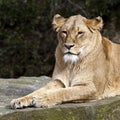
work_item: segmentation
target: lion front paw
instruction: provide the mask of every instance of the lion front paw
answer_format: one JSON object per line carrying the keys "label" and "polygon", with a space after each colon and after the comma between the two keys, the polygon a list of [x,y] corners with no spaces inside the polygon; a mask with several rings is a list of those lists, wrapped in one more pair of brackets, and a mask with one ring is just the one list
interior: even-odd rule
{"label": "lion front paw", "polygon": [[33,98],[29,100],[28,100],[25,98],[20,98],[16,99],[13,99],[10,104],[12,109],[23,108],[29,106],[31,106],[35,104],[34,102],[34,98]]}
{"label": "lion front paw", "polygon": [[28,105],[26,100],[24,99],[19,98],[17,99],[13,99],[10,104],[12,109],[22,108],[27,106]]}

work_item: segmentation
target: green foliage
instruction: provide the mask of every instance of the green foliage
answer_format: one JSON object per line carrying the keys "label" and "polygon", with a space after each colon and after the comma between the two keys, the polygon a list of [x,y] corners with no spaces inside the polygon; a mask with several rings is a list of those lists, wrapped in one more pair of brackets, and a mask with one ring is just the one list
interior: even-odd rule
{"label": "green foliage", "polygon": [[[108,18],[109,19],[113,18],[114,20],[114,18],[117,19],[119,18],[120,12],[119,14],[120,8],[120,1],[118,0],[86,0],[85,4],[87,9],[89,9],[86,11],[89,11],[89,15],[96,16],[94,15],[99,15],[105,17],[108,22]],[[120,20],[118,20],[113,21],[116,22]]]}
{"label": "green foliage", "polygon": [[[50,26],[50,20],[49,16],[43,16],[45,9],[46,2],[42,2],[42,4],[37,0],[0,0],[0,77],[17,77],[23,75],[31,76],[34,75],[38,76],[42,74],[49,74],[50,71],[53,66],[53,63],[49,63],[48,60],[51,59],[51,55],[49,55],[46,61],[45,54],[47,54],[48,50],[48,49],[52,43],[52,42],[48,44],[47,44],[46,34],[50,31],[46,32],[48,30]],[[47,48],[41,48],[42,45]],[[45,34],[41,33],[45,31]],[[51,53],[51,50],[49,50],[49,53]],[[54,58],[53,60],[50,62],[54,62]],[[47,66],[49,67],[47,69],[46,65]],[[46,44],[46,46],[43,44]]]}

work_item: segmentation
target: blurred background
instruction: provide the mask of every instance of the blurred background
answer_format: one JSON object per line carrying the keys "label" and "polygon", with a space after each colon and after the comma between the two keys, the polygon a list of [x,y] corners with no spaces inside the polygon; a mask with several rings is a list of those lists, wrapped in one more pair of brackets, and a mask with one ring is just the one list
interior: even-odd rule
{"label": "blurred background", "polygon": [[53,16],[57,13],[65,17],[68,17],[72,15],[79,14],[89,18],[93,18],[98,16],[102,16],[104,21],[104,29],[101,31],[103,35],[115,42],[120,43],[120,0],[0,0],[0,77],[5,78],[12,78],[10,77],[16,78],[22,76],[34,76],[47,75],[51,77],[55,62],[54,53],[57,43],[56,34],[53,30],[51,25]]}

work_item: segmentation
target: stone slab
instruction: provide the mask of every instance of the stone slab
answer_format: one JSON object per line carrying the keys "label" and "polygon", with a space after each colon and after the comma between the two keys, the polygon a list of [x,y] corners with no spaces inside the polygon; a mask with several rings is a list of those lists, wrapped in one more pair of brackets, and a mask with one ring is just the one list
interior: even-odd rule
{"label": "stone slab", "polygon": [[59,105],[49,108],[30,108],[20,109],[14,110],[10,109],[9,103],[13,98],[17,98],[21,96],[25,95],[43,86],[51,80],[52,79],[46,76],[42,76],[40,77],[22,77],[18,79],[0,79],[0,120],[120,120],[120,96],[115,97],[103,100],[96,101],[83,103],[70,103]]}

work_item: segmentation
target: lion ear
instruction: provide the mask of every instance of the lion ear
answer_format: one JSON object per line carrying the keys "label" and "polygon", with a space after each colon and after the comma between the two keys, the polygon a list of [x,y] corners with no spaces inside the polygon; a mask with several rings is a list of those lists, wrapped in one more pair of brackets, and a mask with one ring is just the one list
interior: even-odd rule
{"label": "lion ear", "polygon": [[57,14],[53,17],[53,21],[52,24],[54,29],[58,32],[61,26],[65,23],[66,20],[67,19],[58,14]]}
{"label": "lion ear", "polygon": [[99,30],[100,31],[101,30],[103,26],[103,22],[102,17],[99,16],[94,19],[88,19],[87,18],[86,23],[89,29],[93,32],[95,31],[93,30]]}

